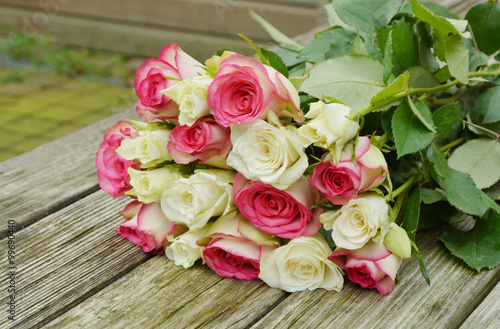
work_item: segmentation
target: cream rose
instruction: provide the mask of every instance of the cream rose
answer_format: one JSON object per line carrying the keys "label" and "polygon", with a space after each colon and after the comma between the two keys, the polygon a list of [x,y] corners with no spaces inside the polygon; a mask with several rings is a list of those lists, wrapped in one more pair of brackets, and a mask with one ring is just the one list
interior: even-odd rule
{"label": "cream rose", "polygon": [[306,148],[309,144],[332,150],[335,159],[338,159],[344,145],[355,137],[359,129],[359,125],[358,120],[353,120],[356,116],[355,112],[345,105],[337,103],[324,104],[322,101],[310,104],[310,109],[305,118],[313,119],[298,129],[301,141]]}
{"label": "cream rose", "polygon": [[232,183],[234,179],[234,175],[231,171],[211,169],[212,170],[201,170],[197,172],[189,178],[182,178],[168,183],[161,197],[161,207],[166,216],[172,221],[186,224],[192,230],[200,229],[208,222],[211,217],[224,215],[234,208],[232,199],[233,191]]}
{"label": "cream rose", "polygon": [[388,206],[386,200],[376,193],[365,193],[359,195],[357,199],[352,199],[338,211],[332,211],[326,212],[320,216],[320,219],[326,229],[332,229],[332,237],[337,247],[351,250],[360,248],[377,234],[378,229],[390,226],[388,215]]}
{"label": "cream rose", "polygon": [[210,115],[207,100],[207,90],[210,84],[214,80],[209,76],[200,76],[188,79],[179,82],[171,87],[160,92],[162,94],[176,102],[179,106],[180,113],[178,119],[180,125],[186,125],[190,126],[198,119]]}
{"label": "cream rose", "polygon": [[166,255],[169,259],[174,261],[176,266],[183,266],[184,268],[188,268],[192,266],[198,259],[202,258],[202,252],[204,247],[197,245],[196,241],[207,235],[209,225],[207,225],[201,229],[197,230],[191,230],[179,236],[172,240],[170,245],[166,247],[165,251]]}
{"label": "cream rose", "polygon": [[177,170],[177,166],[167,166],[159,168],[145,171],[141,171],[129,168],[128,172],[130,176],[130,184],[134,188],[125,194],[136,196],[140,202],[147,203],[160,202],[163,190],[164,190],[170,181],[175,181],[182,177]]}
{"label": "cream rose", "polygon": [[301,177],[308,165],[308,160],[303,148],[299,142],[299,138],[296,127],[290,126],[285,127],[280,124],[278,117],[270,111],[269,116],[270,123],[257,119],[251,122],[238,125],[233,124],[231,127],[231,141],[233,148],[229,154],[227,160],[227,164],[245,176],[248,180],[259,180],[280,189],[285,189],[291,185]]}
{"label": "cream rose", "polygon": [[339,266],[328,259],[332,251],[325,239],[321,234],[317,233],[310,236],[303,236],[293,239],[286,245],[278,248],[265,255],[261,260],[259,277],[271,287],[278,288],[290,292],[300,291],[306,289],[313,290],[319,288],[330,290],[341,291],[343,284],[343,273]]}
{"label": "cream rose", "polygon": [[167,143],[169,142],[171,130],[165,129],[157,129],[155,130],[141,130],[138,132],[139,136],[133,139],[127,139],[123,141],[121,145],[116,151],[116,152],[125,159],[130,161],[136,159],[140,161],[142,168],[148,168],[156,166],[166,161],[173,160],[167,149]]}

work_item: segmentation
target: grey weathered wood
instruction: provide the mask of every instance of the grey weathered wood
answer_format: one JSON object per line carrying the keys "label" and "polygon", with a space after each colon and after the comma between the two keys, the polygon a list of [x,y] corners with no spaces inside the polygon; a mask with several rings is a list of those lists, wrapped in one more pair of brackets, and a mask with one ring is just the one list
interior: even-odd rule
{"label": "grey weathered wood", "polygon": [[319,290],[312,292],[306,291],[292,294],[272,310],[251,328],[385,328],[425,328],[432,324],[432,328],[458,328],[461,324],[487,294],[490,286],[498,281],[500,268],[477,273],[455,258],[436,239],[436,234],[427,231],[418,242],[429,271],[431,279],[431,287],[428,286],[422,277],[415,258],[404,264],[399,274],[401,282],[390,295],[383,296],[375,291],[364,290],[352,283],[348,283],[340,293]]}
{"label": "grey weathered wood", "polygon": [[[132,109],[117,114],[69,135],[46,144],[32,151],[0,163],[0,210],[2,217],[15,220],[18,230],[23,227],[50,213],[67,205],[79,198],[90,193],[98,188],[95,164],[95,154],[103,138],[105,131],[116,122],[121,119],[139,118]],[[0,229],[0,237],[4,237],[7,228],[4,224]]]}
{"label": "grey weathered wood", "polygon": [[149,328],[161,327],[168,328],[191,328],[198,327],[225,328],[229,327],[244,328],[265,314],[269,308],[286,296],[285,292],[267,287],[261,281],[242,281],[231,279],[223,279],[219,277],[207,267],[198,263],[187,270],[177,266],[165,257],[156,257],[149,261],[69,311],[50,322],[45,328],[130,328],[134,327]]}
{"label": "grey weathered wood", "polygon": [[485,329],[494,329],[500,327],[500,283],[497,283],[493,289],[486,297],[481,303],[460,327],[460,329],[478,328]]}
{"label": "grey weathered wood", "polygon": [[[142,249],[130,243],[114,231],[123,220],[118,213],[129,200],[113,200],[102,191],[98,191],[45,218],[15,234],[16,250],[16,319],[14,328],[26,328],[37,327],[77,304],[119,277],[150,258]],[[3,315],[0,319],[0,327],[13,324]],[[6,305],[8,295],[1,294],[0,304]],[[6,237],[0,243],[0,245],[7,246]]]}

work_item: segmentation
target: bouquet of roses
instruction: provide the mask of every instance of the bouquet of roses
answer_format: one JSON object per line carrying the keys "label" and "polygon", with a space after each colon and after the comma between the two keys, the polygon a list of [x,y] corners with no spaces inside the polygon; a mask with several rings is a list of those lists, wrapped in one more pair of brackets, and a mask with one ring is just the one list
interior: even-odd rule
{"label": "bouquet of roses", "polygon": [[[145,121],[120,121],[108,130],[96,156],[100,187],[114,198],[128,196],[135,199],[120,212],[126,220],[116,231],[147,252],[166,255],[178,265],[188,268],[200,259],[220,276],[247,280],[260,279],[271,286],[291,292],[319,288],[341,291],[344,272],[351,281],[384,294],[392,292],[401,263],[413,254],[418,259],[425,279],[430,281],[415,241],[416,229],[443,226],[441,238],[452,253],[477,270],[495,267],[500,261],[497,248],[500,219],[496,183],[500,177],[500,126],[498,64],[489,65],[500,46],[498,25],[480,22],[485,13],[500,21],[500,3],[493,1],[471,8],[465,22],[452,17],[451,13],[434,4],[414,1],[402,7],[402,0],[376,1],[384,10],[374,10],[362,0],[335,0],[326,7],[332,27],[319,33],[306,47],[288,38],[252,12],[280,45],[276,52],[253,46],[257,53],[254,59],[227,50],[205,61],[205,66],[182,51],[175,43],[165,46],[158,57],[145,61],[136,72],[137,112]],[[474,222],[471,231],[460,231],[454,224],[462,220]]]}

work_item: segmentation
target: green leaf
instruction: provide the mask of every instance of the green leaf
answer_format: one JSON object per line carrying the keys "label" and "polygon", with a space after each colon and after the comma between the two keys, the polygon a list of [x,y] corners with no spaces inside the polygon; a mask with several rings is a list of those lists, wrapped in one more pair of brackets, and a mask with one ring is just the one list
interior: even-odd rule
{"label": "green leaf", "polygon": [[437,227],[446,224],[457,212],[456,208],[450,205],[450,203],[446,201],[438,201],[431,204],[421,203],[420,212],[420,219],[418,225],[418,229],[423,229]]}
{"label": "green leaf", "polygon": [[423,22],[419,22],[414,24],[412,28],[417,41],[419,58],[422,65],[430,71],[435,73],[439,68],[439,66],[433,51],[433,44],[432,39],[428,31],[428,25]]}
{"label": "green leaf", "polygon": [[399,20],[391,25],[392,43],[393,52],[394,74],[398,75],[408,68],[414,66],[419,65],[419,56],[416,41],[411,30],[411,26],[403,20]]}
{"label": "green leaf", "polygon": [[421,188],[421,196],[422,202],[426,204],[430,204],[435,203],[444,199],[445,195],[443,191],[439,189],[433,190],[425,188]]}
{"label": "green leaf", "polygon": [[454,169],[449,166],[444,155],[433,142],[427,152],[428,159],[435,164],[436,173],[442,178],[439,183],[445,191],[448,202],[460,210],[471,215],[483,216],[490,207],[500,213],[500,207],[490,198],[486,194],[476,187],[470,175]]}
{"label": "green leaf", "polygon": [[325,10],[327,14],[327,16],[328,22],[330,26],[339,26],[347,29],[349,26],[342,21],[335,10],[332,4],[333,3],[329,3],[325,5],[324,6]]}
{"label": "green leaf", "polygon": [[412,7],[413,12],[416,17],[432,26],[435,32],[444,37],[446,37],[450,34],[459,34],[459,31],[449,22],[444,18],[438,16],[433,12],[422,4],[415,0],[410,0]]}
{"label": "green leaf", "polygon": [[305,61],[304,60],[297,57],[300,53],[299,51],[286,46],[281,46],[283,47],[279,47],[276,51],[276,54],[281,58],[286,65],[287,67],[291,67],[301,63]]}
{"label": "green leaf", "polygon": [[358,35],[357,35],[353,42],[353,47],[349,54],[354,55],[364,55],[369,56],[369,53],[366,45],[363,39]]}
{"label": "green leaf", "polygon": [[434,76],[439,83],[443,83],[447,81],[451,78],[451,75],[449,70],[448,65],[446,65],[443,67],[434,74]]}
{"label": "green leaf", "polygon": [[421,256],[416,244],[415,243],[414,241],[410,240],[412,249],[412,254],[417,258],[421,272],[428,285],[430,285],[430,280],[426,266],[422,257]]}
{"label": "green leaf", "polygon": [[500,214],[491,211],[487,213],[484,219],[478,219],[474,227],[469,231],[465,232],[450,228],[445,231],[440,238],[453,255],[465,261],[467,265],[479,272],[483,268],[492,269],[500,263],[500,246],[498,237],[500,236]]}
{"label": "green leaf", "polygon": [[418,118],[423,125],[428,129],[433,132],[436,133],[432,117],[430,110],[425,103],[421,102],[418,102],[415,104],[412,102],[409,96],[407,96],[410,107],[413,112]]}
{"label": "green leaf", "polygon": [[357,36],[357,33],[344,29],[334,28],[318,33],[315,37],[297,57],[308,61],[314,63],[330,58],[342,55],[347,54],[353,50],[354,42]]}
{"label": "green leaf", "polygon": [[400,226],[405,229],[408,234],[409,238],[414,241],[419,219],[420,212],[420,208],[421,196],[420,186],[417,186],[411,193],[406,201],[404,208],[401,215],[400,222]]}
{"label": "green leaf", "polygon": [[382,90],[373,97],[370,102],[373,105],[383,102],[387,104],[387,103],[402,99],[401,96],[396,95],[402,92],[406,92],[408,88],[408,83],[410,76],[409,72],[405,72],[405,73],[397,77],[397,79],[393,81],[390,85]]}
{"label": "green leaf", "polygon": [[431,143],[435,135],[435,133],[429,130],[415,114],[410,105],[411,100],[407,97],[399,106],[394,114],[392,121],[392,126],[398,157],[421,150]]}
{"label": "green leaf", "polygon": [[408,69],[408,71],[410,74],[410,78],[408,83],[410,88],[430,88],[435,87],[441,85],[436,79],[432,73],[424,67],[420,66],[415,66]]}
{"label": "green leaf", "polygon": [[469,174],[479,189],[483,189],[491,186],[500,179],[500,143],[494,139],[484,138],[477,138],[469,141],[457,148],[453,153],[448,160],[448,164],[452,168]]}
{"label": "green leaf", "polygon": [[301,90],[320,99],[325,97],[332,97],[342,102],[353,109],[358,109],[369,105],[371,98],[387,86],[383,82],[383,65],[374,59],[360,55],[344,55],[317,63],[311,68],[308,80],[303,85]]}
{"label": "green leaf", "polygon": [[299,44],[295,41],[290,38],[277,29],[263,18],[257,14],[253,10],[249,10],[249,15],[258,23],[263,27],[273,40],[280,44],[287,45],[297,49],[302,50],[303,46]]}
{"label": "green leaf", "polygon": [[332,4],[338,15],[348,25],[356,27],[365,32],[371,35],[375,35],[376,27],[382,27],[387,25],[391,19],[398,11],[402,4],[403,0],[333,0]]}
{"label": "green leaf", "polygon": [[393,57],[392,36],[392,31],[389,31],[385,45],[384,50],[384,54],[383,63],[384,67],[383,80],[384,84],[387,84],[388,80],[391,75],[393,71],[394,66],[393,61]]}
{"label": "green leaf", "polygon": [[260,48],[260,50],[263,55],[268,61],[271,66],[279,72],[283,74],[287,79],[289,76],[288,70],[286,65],[283,61],[280,56],[278,56],[275,52],[262,48]]}
{"label": "green leaf", "polygon": [[392,119],[395,112],[395,110],[394,109],[390,109],[381,113],[381,121],[384,132],[388,135],[389,139],[393,141],[394,137],[392,129]]}
{"label": "green leaf", "polygon": [[490,0],[490,1],[478,4],[470,9],[465,18],[468,20],[479,49],[488,55],[495,53],[500,47],[500,3],[495,0]]}
{"label": "green leaf", "polygon": [[465,44],[465,43],[460,35],[450,35],[445,41],[444,49],[446,62],[447,61],[450,74],[462,82],[466,84],[468,82],[469,64],[469,52]]}
{"label": "green leaf", "polygon": [[486,64],[488,59],[488,56],[484,53],[480,51],[469,51],[469,71],[476,71],[477,68]]}
{"label": "green leaf", "polygon": [[457,102],[456,103],[448,104],[441,107],[434,112],[433,117],[436,128],[437,134],[436,139],[438,140],[443,138],[447,136],[449,132],[457,120],[459,111],[459,106]]}
{"label": "green leaf", "polygon": [[[420,3],[436,14],[436,15],[447,18],[457,19],[459,18],[447,9],[447,8],[440,5],[434,2],[426,1],[420,1]],[[413,14],[412,8],[410,3],[406,3],[401,9],[400,12],[404,12],[408,13]]]}
{"label": "green leaf", "polygon": [[488,123],[492,123],[500,121],[500,112],[499,108],[500,100],[500,86],[496,86],[487,90],[479,96],[472,109],[471,113],[471,117],[475,122],[487,124]]}

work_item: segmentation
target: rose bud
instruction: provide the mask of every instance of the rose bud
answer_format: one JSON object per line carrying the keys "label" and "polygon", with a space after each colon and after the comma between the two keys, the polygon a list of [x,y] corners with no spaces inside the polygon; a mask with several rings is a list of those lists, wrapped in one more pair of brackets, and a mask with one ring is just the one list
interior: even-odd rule
{"label": "rose bud", "polygon": [[203,258],[207,265],[219,275],[223,277],[247,280],[258,279],[260,271],[260,264],[262,257],[279,246],[280,239],[260,231],[251,225],[249,221],[242,216],[237,212],[233,212],[228,215],[219,217],[211,226],[208,236],[199,240],[198,245],[206,246],[203,252]]}
{"label": "rose bud", "polygon": [[264,65],[256,60],[237,54],[232,54],[220,63],[220,68],[215,75],[214,80],[208,89],[207,99],[210,111],[220,125],[228,128],[232,122],[239,124],[257,119],[266,119],[268,110],[279,114],[283,112],[294,117],[296,121],[303,122],[303,114],[299,107],[300,101],[297,91],[290,81],[270,66]]}
{"label": "rose bud", "polygon": [[339,205],[345,205],[349,200],[357,198],[358,194],[380,185],[385,179],[388,174],[387,165],[386,161],[381,151],[376,147],[370,144],[369,137],[359,137],[355,152],[356,162],[352,162],[353,145],[351,142],[340,154],[339,162],[332,161],[332,154],[327,155],[324,160],[317,165],[314,169],[310,179],[312,186],[319,191],[329,200],[334,204]]}
{"label": "rose bud", "polygon": [[147,60],[139,66],[136,72],[134,83],[135,90],[139,99],[136,105],[136,109],[140,116],[148,121],[156,119],[167,119],[178,116],[179,112],[178,105],[159,92],[175,85],[179,79],[185,79],[197,76],[204,73],[200,63],[182,51],[177,44],[171,44],[164,47],[161,51],[158,59],[152,58]]}
{"label": "rose bud", "polygon": [[303,176],[288,188],[284,190],[279,190],[271,185],[265,184],[259,181],[249,181],[242,174],[238,173],[235,178],[234,184],[234,202],[237,207],[244,217],[248,219],[255,227],[267,233],[276,235],[282,238],[292,239],[302,235],[311,235],[317,233],[320,227],[319,214],[314,215],[309,209],[315,204],[314,192],[309,184],[307,178]]}
{"label": "rose bud", "polygon": [[109,128],[104,136],[104,140],[100,146],[96,154],[96,159],[97,175],[100,187],[109,194],[112,198],[120,198],[124,196],[125,192],[129,191],[132,187],[129,182],[130,180],[128,170],[132,165],[132,161],[123,158],[115,152],[121,145],[123,141],[137,137],[138,134],[134,126],[127,122],[119,120],[116,124]]}
{"label": "rose bud", "polygon": [[337,248],[333,254],[328,258],[346,271],[348,277],[352,282],[360,284],[364,288],[376,288],[382,294],[387,294],[393,291],[394,287],[396,274],[399,269],[402,262],[403,258],[395,254],[390,252],[384,244],[375,243],[374,241],[369,241],[361,249],[350,250],[342,248]]}
{"label": "rose bud", "polygon": [[167,235],[175,237],[187,231],[186,227],[175,223],[168,220],[160,209],[159,203],[143,204],[137,201],[134,201],[126,206],[121,213],[124,217],[126,221],[117,228],[116,232],[133,243],[141,247],[146,252],[151,252],[155,254],[159,254],[163,252],[166,245],[168,245]]}

